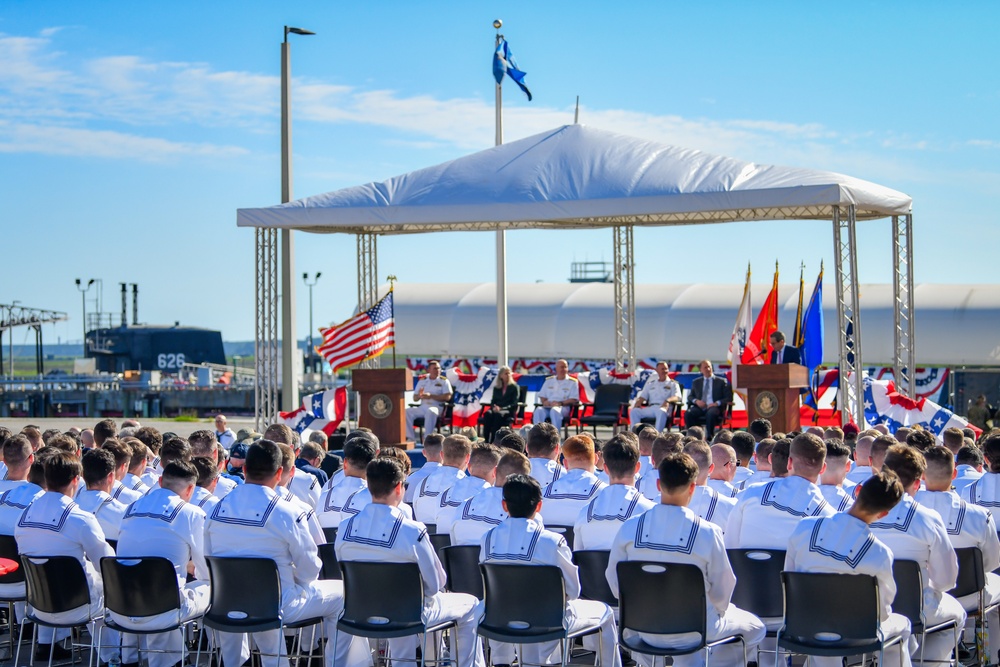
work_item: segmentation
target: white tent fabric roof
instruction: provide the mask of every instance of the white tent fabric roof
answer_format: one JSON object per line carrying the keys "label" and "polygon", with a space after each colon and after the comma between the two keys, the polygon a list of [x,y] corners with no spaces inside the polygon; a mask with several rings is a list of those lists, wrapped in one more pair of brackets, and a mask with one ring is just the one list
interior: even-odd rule
{"label": "white tent fabric roof", "polygon": [[[508,284],[508,317],[511,358],[553,358],[602,359],[614,357],[615,331],[613,285],[608,283]],[[704,358],[724,360],[744,285],[695,285],[641,284],[635,286],[637,358],[667,358],[673,361],[694,361]],[[495,354],[497,339],[495,288],[493,283],[455,284],[396,284],[394,298],[398,354],[415,356],[479,357]],[[1000,289],[995,285],[918,284],[915,290],[917,357],[920,366],[1000,366]],[[891,284],[861,284],[860,289],[864,342],[863,357],[865,365],[892,365],[893,350],[893,292]],[[824,294],[825,361],[836,364],[838,342],[835,292],[828,284]],[[798,300],[798,284],[780,284],[779,325],[791,337]],[[752,287],[754,318],[771,288],[770,284],[757,284]],[[805,302],[813,287],[807,282]]]}
{"label": "white tent fabric roof", "polygon": [[831,172],[757,164],[578,125],[569,125],[376,183],[351,187],[270,207],[238,210],[238,226],[288,228],[302,231],[387,234],[519,228],[577,228],[622,225],[671,225],[753,220],[796,219],[831,219],[831,207],[855,204],[857,219],[870,219],[910,213],[911,197],[874,183]]}

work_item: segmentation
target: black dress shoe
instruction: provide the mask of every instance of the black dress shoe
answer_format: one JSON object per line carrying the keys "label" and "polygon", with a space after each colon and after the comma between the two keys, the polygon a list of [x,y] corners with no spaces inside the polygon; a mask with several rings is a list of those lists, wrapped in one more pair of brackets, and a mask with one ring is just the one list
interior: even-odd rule
{"label": "black dress shoe", "polygon": [[[71,658],[72,654],[71,650],[65,648],[57,643],[52,650],[51,655],[53,660],[66,660]],[[34,654],[34,659],[48,661],[50,656],[50,650],[51,644],[37,644]]]}

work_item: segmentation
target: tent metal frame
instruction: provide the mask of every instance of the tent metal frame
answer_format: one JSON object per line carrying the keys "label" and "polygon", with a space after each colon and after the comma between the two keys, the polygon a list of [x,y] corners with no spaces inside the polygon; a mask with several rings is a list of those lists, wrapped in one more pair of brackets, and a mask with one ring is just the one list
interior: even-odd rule
{"label": "tent metal frame", "polygon": [[631,225],[620,225],[613,228],[614,246],[614,286],[616,329],[615,366],[617,371],[634,371],[636,361],[635,312],[634,247],[633,240],[635,228]]}
{"label": "tent metal frame", "polygon": [[916,388],[914,380],[916,371],[914,305],[913,259],[912,214],[892,217],[894,312],[894,358],[893,371],[897,390],[912,398],[916,398]]}
{"label": "tent metal frame", "polygon": [[[377,239],[376,233],[359,233],[356,238],[357,244],[357,264],[359,313],[372,308],[378,300]],[[364,368],[380,368],[379,356],[361,363],[359,367]]]}
{"label": "tent metal frame", "polygon": [[278,414],[278,357],[280,353],[278,338],[278,317],[281,306],[278,296],[279,277],[278,264],[278,230],[274,228],[257,228],[256,232],[255,311],[255,363],[257,380],[255,384],[255,429],[262,433],[266,427],[276,421]]}

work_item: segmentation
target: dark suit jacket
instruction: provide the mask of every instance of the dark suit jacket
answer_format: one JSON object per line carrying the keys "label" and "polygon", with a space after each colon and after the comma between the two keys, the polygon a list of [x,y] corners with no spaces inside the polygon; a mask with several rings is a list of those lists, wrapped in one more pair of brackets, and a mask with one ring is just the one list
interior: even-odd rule
{"label": "dark suit jacket", "polygon": [[[714,402],[718,402],[721,408],[731,401],[731,395],[729,385],[724,378],[713,376],[712,397]],[[689,393],[687,401],[689,406],[694,404],[694,400],[702,400],[705,379],[704,376],[700,376],[693,381],[691,390]]]}
{"label": "dark suit jacket", "polygon": [[[783,358],[782,363],[793,363],[800,364],[802,363],[800,351],[796,347],[786,344],[783,350]],[[772,351],[770,359],[770,363],[775,363],[776,356],[776,352]]]}
{"label": "dark suit jacket", "polygon": [[324,471],[309,464],[306,460],[299,458],[295,459],[295,465],[298,469],[311,474],[315,477],[321,485],[325,485],[328,480],[328,476]]}

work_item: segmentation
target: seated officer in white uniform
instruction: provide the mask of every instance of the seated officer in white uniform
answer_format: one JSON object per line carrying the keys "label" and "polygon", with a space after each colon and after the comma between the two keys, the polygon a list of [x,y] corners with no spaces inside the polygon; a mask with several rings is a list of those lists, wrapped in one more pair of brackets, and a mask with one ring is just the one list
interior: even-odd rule
{"label": "seated officer in white uniform", "polygon": [[132,456],[126,473],[122,480],[122,484],[129,489],[144,494],[149,493],[150,487],[143,482],[141,476],[145,471],[149,458],[149,450],[141,441],[131,436],[124,441],[128,444],[132,451]]}
{"label": "seated officer in white uniform", "polygon": [[[602,651],[599,663],[605,667],[621,667],[617,638],[617,626],[612,609],[604,603],[579,599],[580,587],[578,568],[573,562],[571,549],[562,535],[546,530],[534,518],[543,507],[541,488],[535,479],[522,475],[510,475],[503,486],[503,506],[509,517],[484,535],[481,547],[480,562],[534,566],[556,566],[561,570],[567,602],[563,626],[572,631],[582,625],[600,624]],[[559,660],[559,641],[524,645],[522,662],[526,664],[547,664]]]}
{"label": "seated officer in white uniform", "polygon": [[79,506],[96,517],[104,532],[106,539],[118,540],[121,523],[128,506],[116,500],[109,495],[115,480],[115,463],[113,455],[109,451],[102,449],[86,450],[82,458],[83,479],[87,488],[77,494],[76,501]]}
{"label": "seated officer in white uniform", "polygon": [[357,437],[347,441],[344,446],[343,464],[344,476],[342,481],[334,487],[324,490],[318,508],[319,523],[325,528],[337,528],[345,520],[359,511],[357,508],[345,514],[345,508],[357,493],[367,488],[366,475],[367,465],[378,455],[379,449],[373,439]]}
{"label": "seated officer in white uniform", "polygon": [[[207,610],[209,599],[208,572],[204,557],[204,539],[205,513],[190,502],[195,489],[198,475],[193,463],[171,462],[164,468],[160,481],[160,486],[129,506],[122,524],[117,553],[120,558],[157,557],[167,558],[174,566],[180,595],[180,612],[150,617],[124,617],[109,613],[115,622],[127,628],[141,630],[169,625],[201,616]],[[184,641],[180,630],[170,632],[147,635],[145,639],[149,649],[166,653],[151,652],[146,654],[150,667],[170,667],[184,659]],[[189,583],[185,580],[190,570],[197,580]],[[126,664],[131,660],[124,656]]]}
{"label": "seated officer in white uniform", "polygon": [[195,489],[189,501],[203,510],[207,515],[219,500],[213,493],[220,475],[217,462],[207,457],[193,457],[191,461],[198,474],[198,478]]}
{"label": "seated officer in white uniform", "polygon": [[819,437],[808,433],[799,434],[792,442],[789,451],[789,476],[749,487],[738,498],[737,504],[730,515],[725,534],[726,548],[751,548],[784,549],[791,534],[801,519],[808,516],[829,516],[836,512],[826,501],[816,483],[825,466],[826,446]]}
{"label": "seated officer in white uniform", "polygon": [[441,461],[444,436],[439,433],[430,432],[425,435],[423,443],[423,454],[425,458],[425,464],[408,475],[404,502],[412,503],[414,494],[423,479],[440,467]]}
{"label": "seated officer in white uniform", "polygon": [[[217,460],[219,456],[219,448],[226,450],[220,446],[213,431],[205,429],[195,431],[188,436],[188,443],[190,444],[192,457],[197,456],[202,456]],[[237,483],[231,479],[220,476],[218,479],[215,494],[221,499],[236,487]]]}
{"label": "seated officer in white uniform", "polygon": [[561,429],[564,420],[570,416],[573,406],[579,404],[579,382],[568,375],[568,364],[566,360],[561,359],[556,362],[556,374],[546,378],[541,388],[536,394],[536,401],[540,404],[535,406],[532,415],[532,424],[539,424],[548,420],[557,431]]}
{"label": "seated officer in white uniform", "polygon": [[[291,478],[288,488],[296,496],[315,510],[318,506],[322,490],[322,486],[314,475],[296,475]],[[272,424],[266,430],[263,437],[272,441],[290,446],[297,458],[301,446],[298,434],[285,424]],[[377,445],[377,437],[371,434]]]}
{"label": "seated officer in white uniform", "polygon": [[827,449],[826,468],[820,477],[820,489],[825,499],[836,511],[841,512],[847,510],[853,503],[853,492],[855,484],[846,481],[846,477],[850,469],[850,448],[837,439],[830,439],[825,442]]}
{"label": "seated officer in white uniform", "polygon": [[689,455],[698,466],[699,470],[695,490],[688,507],[697,516],[718,526],[724,533],[727,526],[729,517],[736,504],[736,499],[723,496],[707,484],[709,476],[713,470],[712,455],[712,450],[706,443],[699,441],[693,441],[685,445],[683,452]]}
{"label": "seated officer in white uniform", "polygon": [[[79,507],[73,500],[82,470],[79,460],[68,452],[54,451],[44,457],[44,477],[47,491],[33,501],[24,511],[15,528],[14,535],[22,556],[73,556],[82,564],[88,583],[90,595],[89,609],[85,607],[60,614],[47,614],[36,610],[38,617],[58,623],[75,623],[100,614],[103,608],[103,588],[99,568],[101,558],[114,555],[96,518]],[[36,659],[48,659],[50,647],[45,641],[51,642],[51,632],[46,632],[47,638],[40,637],[40,643],[36,651]],[[101,658],[106,661],[110,659],[116,647],[101,650]],[[69,657],[69,651],[56,649],[53,656]],[[94,624],[90,624],[91,633],[97,633]]]}
{"label": "seated officer in white uniform", "polygon": [[437,533],[450,534],[452,524],[456,519],[456,512],[466,501],[483,491],[493,487],[496,481],[497,467],[502,454],[499,448],[491,444],[479,444],[472,447],[468,468],[468,474],[441,494],[436,515],[430,522],[435,525]]}
{"label": "seated officer in white uniform", "polygon": [[419,405],[407,408],[405,412],[406,424],[406,436],[408,441],[416,441],[414,422],[416,418],[420,417],[424,418],[424,433],[434,432],[442,406],[450,400],[453,394],[453,389],[447,378],[441,375],[439,362],[431,359],[428,363],[428,372],[426,376],[417,381],[413,394],[413,400],[419,401]]}
{"label": "seated officer in white uniform", "polygon": [[[658,464],[669,454],[679,453],[684,450],[682,444],[683,436],[679,433],[669,433],[654,438],[650,446],[650,457],[640,457],[640,470],[639,477],[636,483],[636,487],[643,496],[655,504],[659,502],[660,494],[657,487],[658,477]],[[640,449],[640,455],[642,451],[642,443],[644,438],[651,429],[639,433]]]}
{"label": "seated officer in white uniform", "polygon": [[[984,567],[986,574],[986,604],[990,605],[1000,599],[1000,577],[993,572],[1000,566],[1000,545],[995,522],[990,511],[985,508],[963,501],[951,486],[956,473],[954,455],[946,447],[934,446],[922,452],[927,465],[924,475],[926,489],[917,491],[913,498],[922,506],[931,509],[939,514],[947,529],[952,548],[977,547],[982,551]],[[989,642],[990,652],[988,663],[995,663],[997,654],[998,611],[992,611],[987,618],[988,629],[992,634]],[[973,594],[958,599],[968,613],[978,608],[978,595]]]}
{"label": "seated officer in white uniform", "polygon": [[735,498],[740,490],[732,483],[738,466],[738,460],[734,449],[729,445],[718,443],[711,446],[713,467],[706,484],[723,497]]}
{"label": "seated officer in white uniform", "polygon": [[[400,563],[416,563],[419,567],[424,589],[424,603],[423,620],[429,625],[453,619],[458,621],[458,667],[483,667],[484,659],[477,633],[477,600],[472,595],[443,592],[446,581],[444,570],[422,524],[411,520],[399,509],[404,493],[405,473],[397,460],[386,457],[374,460],[366,469],[372,501],[338,530],[336,545],[337,558],[340,562],[365,561]],[[390,651],[395,665],[413,666],[418,643],[416,636],[389,640]],[[428,638],[428,647],[435,643]]]}
{"label": "seated officer in white uniform", "polygon": [[611,483],[597,493],[578,515],[574,528],[574,550],[609,550],[615,536],[625,521],[648,510],[655,504],[643,496],[635,486],[635,476],[640,466],[639,451],[629,438],[618,435],[603,444],[602,450],[605,470]]}
{"label": "seated officer in white uniform", "polygon": [[421,481],[414,495],[413,508],[415,519],[422,523],[432,523],[438,512],[441,494],[466,476],[466,471],[471,454],[471,442],[465,436],[452,434],[443,441],[442,465]]}
{"label": "seated officer in white uniform", "polygon": [[[207,556],[250,557],[272,558],[277,565],[282,595],[281,605],[283,620],[291,622],[318,616],[323,617],[327,637],[332,638],[337,620],[343,608],[343,586],[341,581],[318,580],[321,565],[316,544],[308,529],[305,514],[282,500],[274,489],[282,474],[282,455],[277,443],[262,438],[249,447],[245,464],[246,483],[239,486],[217,504],[206,523],[205,550]],[[370,663],[366,642],[341,633],[336,646],[328,644],[325,653],[325,667],[365,667]],[[263,652],[272,655],[263,657],[264,667],[287,666],[287,659],[272,657],[280,651],[284,655],[285,641],[277,630],[254,633],[254,639]],[[242,634],[219,633],[224,662],[229,665],[242,665],[250,656]]]}
{"label": "seated officer in white uniform", "polygon": [[[910,623],[904,616],[892,612],[891,606],[897,591],[892,571],[893,553],[869,528],[869,524],[884,518],[905,493],[897,476],[891,471],[872,474],[861,487],[855,502],[847,511],[824,517],[807,517],[800,521],[787,543],[785,570],[791,572],[862,574],[876,577],[879,589],[881,632],[886,640],[902,635],[901,645],[907,649],[902,652],[903,666],[909,667],[911,653],[915,645],[910,639]],[[844,660],[839,657],[809,657],[810,663],[816,667],[840,667]],[[885,665],[900,665],[900,645],[896,644],[885,651]]]}
{"label": "seated officer in white uniform", "polygon": [[986,472],[978,479],[968,484],[962,494],[963,499],[990,510],[1000,507],[1000,434],[991,434],[981,443],[981,447],[985,461]]}
{"label": "seated officer in white uniform", "polygon": [[636,398],[634,405],[629,411],[630,426],[634,426],[640,423],[641,419],[650,417],[655,418],[655,429],[658,433],[664,430],[668,418],[671,413],[681,402],[681,392],[677,383],[669,377],[667,364],[661,361],[656,364],[656,375],[648,378],[642,389]]}
{"label": "seated officer in white uniform", "polygon": [[[946,592],[955,586],[958,573],[958,562],[945,525],[937,512],[919,505],[913,497],[919,489],[926,464],[922,454],[914,448],[906,445],[894,445],[888,449],[883,468],[890,470],[898,476],[905,492],[901,500],[886,516],[871,524],[872,533],[891,550],[895,560],[914,560],[920,565],[924,584],[924,612],[928,625],[955,619],[960,629],[965,624],[966,614],[961,604]],[[948,631],[927,636],[924,658],[928,663],[948,660],[953,650],[954,638]]]}
{"label": "seated officer in white uniform", "polygon": [[[450,524],[451,545],[479,545],[486,532],[503,522],[508,516],[502,505],[503,492],[502,488],[509,476],[515,474],[530,475],[530,463],[524,455],[518,452],[506,451],[497,464],[494,486],[484,490],[469,499],[456,509]],[[494,656],[494,664],[509,664],[510,661],[499,660]]]}
{"label": "seated officer in white uniform", "polygon": [[560,453],[560,437],[559,432],[552,424],[544,423],[536,424],[529,430],[525,444],[526,453],[529,458],[531,466],[531,476],[535,478],[543,488],[566,472],[565,468],[559,463]]}
{"label": "seated officer in white uniform", "polygon": [[544,514],[548,526],[573,526],[584,507],[607,485],[598,479],[595,473],[595,450],[593,440],[585,433],[568,438],[562,445],[563,458],[567,471],[543,489]]}
{"label": "seated officer in white uniform", "polygon": [[[659,465],[660,503],[641,515],[631,519],[622,526],[612,545],[606,576],[613,593],[619,595],[618,563],[633,560],[693,564],[701,570],[704,576],[707,604],[707,639],[711,641],[730,634],[739,633],[745,640],[749,654],[765,636],[765,625],[755,616],[730,604],[736,580],[726,553],[722,532],[716,525],[698,518],[688,507],[696,488],[699,466],[688,454],[668,455]],[[732,645],[713,650],[711,665],[742,665],[742,646]],[[643,635],[642,639],[652,645],[668,648],[686,646],[691,638],[666,635]],[[673,657],[674,666],[681,667],[704,664],[704,652],[696,651],[689,655]]]}

